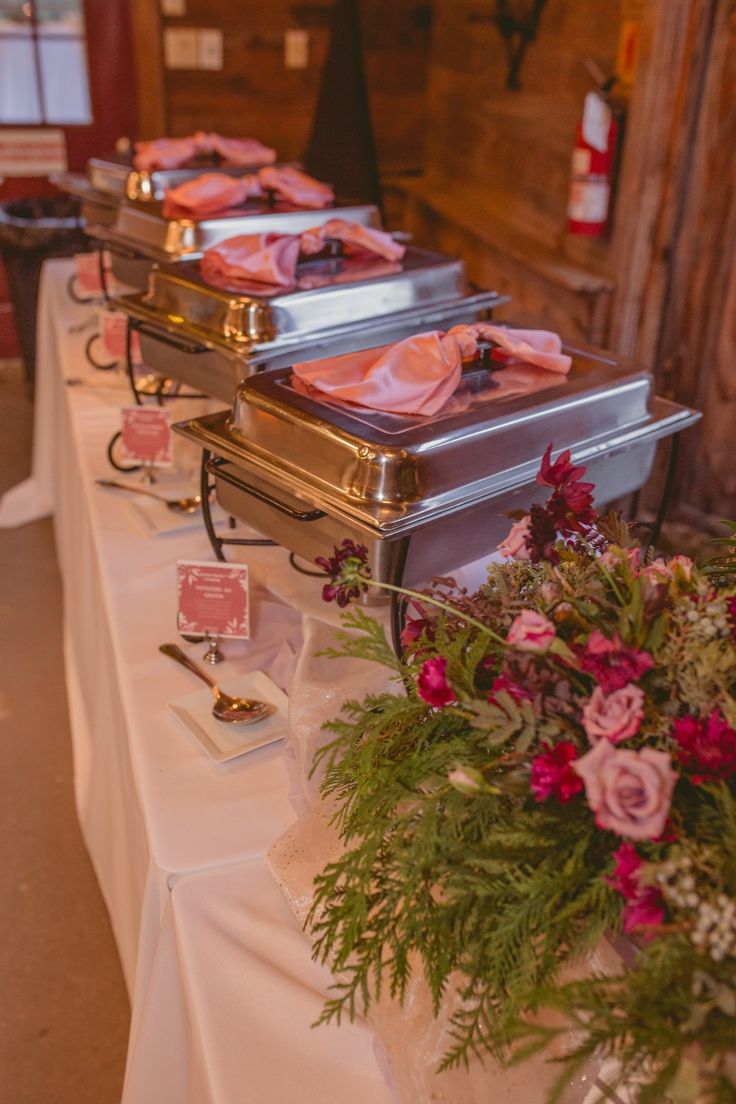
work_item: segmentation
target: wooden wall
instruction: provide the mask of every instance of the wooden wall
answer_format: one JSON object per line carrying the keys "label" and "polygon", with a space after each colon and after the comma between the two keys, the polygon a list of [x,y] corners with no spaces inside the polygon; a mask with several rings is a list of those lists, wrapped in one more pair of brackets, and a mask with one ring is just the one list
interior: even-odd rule
{"label": "wooden wall", "polygon": [[[307,144],[329,34],[328,29],[332,0],[187,0],[186,17],[160,18],[151,14],[151,0],[136,0],[143,58],[139,70],[139,85],[149,89],[142,119],[142,136],[188,134],[198,129],[216,129],[231,135],[252,134],[275,146],[284,159],[298,159]],[[423,154],[426,85],[431,29],[431,4],[415,0],[365,0],[361,5],[367,74],[377,149],[383,173],[420,168]],[[224,31],[224,69],[219,72],[163,69],[161,55],[161,25],[156,33],[151,26],[152,17],[165,27],[211,27]],[[284,68],[284,32],[289,29],[305,29],[310,35],[310,63],[304,71]]]}

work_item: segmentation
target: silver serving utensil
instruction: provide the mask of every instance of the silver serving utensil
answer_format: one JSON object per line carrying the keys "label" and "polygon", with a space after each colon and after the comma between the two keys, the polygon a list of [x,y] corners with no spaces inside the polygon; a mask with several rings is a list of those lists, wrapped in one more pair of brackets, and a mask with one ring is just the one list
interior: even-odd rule
{"label": "silver serving utensil", "polygon": [[218,686],[209,674],[195,664],[177,645],[168,643],[160,646],[159,651],[188,669],[206,683],[213,693],[215,700],[212,711],[214,717],[221,722],[236,724],[254,724],[275,712],[275,707],[268,703],[225,694]]}
{"label": "silver serving utensil", "polygon": [[102,487],[119,489],[133,493],[147,495],[165,504],[171,511],[176,513],[191,514],[195,513],[201,508],[201,495],[169,499],[145,487],[127,484],[113,480],[103,479],[97,479],[95,484]]}

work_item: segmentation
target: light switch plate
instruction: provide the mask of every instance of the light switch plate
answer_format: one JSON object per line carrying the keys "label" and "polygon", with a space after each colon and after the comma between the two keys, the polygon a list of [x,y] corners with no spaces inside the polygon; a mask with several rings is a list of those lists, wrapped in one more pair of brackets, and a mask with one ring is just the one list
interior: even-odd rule
{"label": "light switch plate", "polygon": [[198,31],[194,28],[165,28],[164,33],[164,62],[167,69],[196,69],[198,65]]}
{"label": "light switch plate", "polygon": [[285,32],[284,41],[284,64],[287,69],[307,69],[309,61],[309,35],[307,31],[302,29],[292,29]]}
{"label": "light switch plate", "polygon": [[161,11],[164,16],[173,17],[184,16],[186,13],[186,0],[161,0]]}
{"label": "light switch plate", "polygon": [[223,32],[218,29],[200,29],[198,33],[198,67],[202,70],[223,70]]}

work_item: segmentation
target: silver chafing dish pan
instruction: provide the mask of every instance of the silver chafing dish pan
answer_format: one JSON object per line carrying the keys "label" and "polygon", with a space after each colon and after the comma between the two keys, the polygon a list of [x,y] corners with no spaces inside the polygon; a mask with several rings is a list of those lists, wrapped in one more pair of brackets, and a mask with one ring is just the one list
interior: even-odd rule
{"label": "silver chafing dish pan", "polygon": [[140,171],[133,168],[132,153],[89,159],[85,174],[64,174],[56,179],[59,185],[79,199],[84,220],[88,226],[111,227],[115,222],[120,202],[125,199],[145,201],[162,200],[166,191],[206,172],[216,171],[230,176],[239,177],[256,171],[260,166],[231,166],[211,156],[198,158],[189,165],[178,169]]}
{"label": "silver chafing dish pan", "polygon": [[271,370],[241,383],[232,410],[178,424],[175,430],[204,449],[205,465],[214,478],[218,500],[225,510],[302,557],[312,560],[349,537],[367,546],[374,579],[416,585],[490,553],[507,533],[511,523],[501,513],[544,499],[535,478],[545,446],[552,441],[556,451],[570,447],[575,462],[585,464],[601,504],[641,488],[649,476],[657,442],[695,423],[699,413],[653,396],[651,375],[631,364],[590,348],[564,348],[574,359],[568,376],[535,393],[498,399],[504,369],[474,363],[466,368],[459,389],[443,410],[430,417],[389,414],[303,394],[294,387],[290,369]]}
{"label": "silver chafing dish pan", "polygon": [[[409,246],[402,261],[343,259],[309,261],[297,269],[297,286],[290,290],[253,283],[252,293],[224,291],[206,284],[197,265],[163,266],[152,271],[148,293],[122,296],[117,302],[140,332],[143,363],[161,375],[177,379],[230,404],[239,381],[265,367],[289,366],[296,359],[314,359],[392,342],[423,328],[445,328],[458,323],[476,321],[503,300],[493,291],[468,296],[464,262]],[[314,224],[314,211],[306,215]]]}
{"label": "silver chafing dish pan", "polygon": [[148,278],[155,265],[196,261],[206,249],[234,236],[275,232],[299,234],[338,216],[369,227],[381,228],[379,209],[372,205],[339,203],[316,211],[278,200],[272,202],[266,197],[249,199],[242,207],[230,209],[222,215],[198,217],[168,217],[164,215],[162,201],[123,200],[118,204],[112,224],[87,225],[87,234],[110,250],[113,275],[122,282],[144,291],[148,283]]}

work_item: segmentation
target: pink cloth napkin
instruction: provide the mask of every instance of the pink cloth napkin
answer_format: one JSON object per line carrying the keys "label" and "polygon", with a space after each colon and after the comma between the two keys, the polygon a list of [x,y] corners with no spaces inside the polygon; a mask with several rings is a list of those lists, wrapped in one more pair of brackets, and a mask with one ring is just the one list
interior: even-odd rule
{"label": "pink cloth napkin", "polygon": [[509,328],[481,322],[475,324],[456,327],[448,331],[464,342],[464,358],[474,357],[477,348],[476,344],[470,345],[475,339],[488,340],[499,346],[508,356],[500,359],[510,362],[523,362],[551,371],[565,374],[569,371],[572,361],[569,355],[561,353],[562,342],[559,335],[550,331]]}
{"label": "pink cloth napkin", "polygon": [[[463,362],[476,356],[478,339],[492,340],[512,354],[514,361],[534,366],[506,389],[500,376],[501,393],[507,396],[553,384],[555,377],[550,373],[563,373],[569,370],[571,359],[559,353],[561,343],[558,336],[547,331],[512,330],[483,323],[455,327],[446,334],[436,331],[415,335],[393,345],[311,362],[298,363],[293,366],[294,375],[302,384],[328,395],[376,410],[408,414],[432,415],[448,403],[460,383]],[[547,379],[538,379],[537,372],[541,367]],[[520,352],[527,349],[529,353],[521,357]]]}
{"label": "pink cloth napkin", "polygon": [[453,336],[435,331],[412,336],[396,344],[316,361],[295,364],[292,369],[297,377],[320,392],[373,409],[399,413],[431,415],[437,412],[450,398],[460,382],[462,361],[459,344]]}
{"label": "pink cloth napkin", "polygon": [[260,170],[258,177],[263,190],[272,190],[280,197],[300,207],[319,209],[329,206],[334,200],[335,196],[331,187],[290,166],[268,166]]}
{"label": "pink cloth napkin", "polygon": [[329,219],[324,225],[307,230],[301,236],[301,254],[308,255],[319,253],[324,247],[326,238],[340,240],[346,248],[345,252],[347,256],[368,252],[382,257],[390,261],[402,260],[407,247],[395,241],[389,233],[361,225],[353,221],[339,218]]}
{"label": "pink cloth napkin", "polygon": [[296,268],[301,255],[315,255],[323,249],[327,238],[338,238],[348,244],[348,253],[355,256],[355,265],[371,253],[391,262],[404,256],[405,247],[395,242],[387,233],[366,228],[342,219],[332,219],[323,226],[310,229],[300,235],[263,234],[237,236],[218,243],[203,255],[201,270],[203,278],[216,286],[240,289],[254,280],[286,287],[297,285],[306,288],[326,285],[339,282],[339,273],[315,274],[316,279],[311,281],[309,275],[297,281]]}
{"label": "pink cloth napkin", "polygon": [[281,235],[274,233],[258,235],[241,235],[226,240],[212,247],[204,253],[200,265],[201,274],[206,281],[216,286],[237,289],[239,284],[255,281],[289,287],[294,281],[294,276],[299,254],[300,243],[298,235]]}
{"label": "pink cloth napkin", "polygon": [[257,167],[273,164],[277,156],[276,150],[266,146],[256,139],[250,138],[230,138],[214,133],[210,133],[203,136],[208,148],[213,152],[217,154],[229,165],[247,167]]}
{"label": "pink cloth napkin", "polygon": [[212,172],[201,174],[166,192],[163,203],[163,213],[165,217],[175,217],[182,213],[193,216],[201,216],[214,215],[243,204],[249,197],[260,195],[260,187],[256,176],[231,177],[223,173]]}
{"label": "pink cloth napkin", "polygon": [[252,167],[272,164],[276,159],[276,151],[251,138],[227,138],[215,132],[198,131],[195,135],[182,138],[163,138],[136,143],[133,166],[140,171],[151,171],[155,169],[175,169],[184,165],[198,155],[217,154],[226,162],[232,165]]}
{"label": "pink cloth napkin", "polygon": [[155,169],[174,169],[183,165],[195,157],[200,150],[199,142],[196,136],[181,138],[163,138],[136,143],[133,165],[137,170],[149,172]]}

